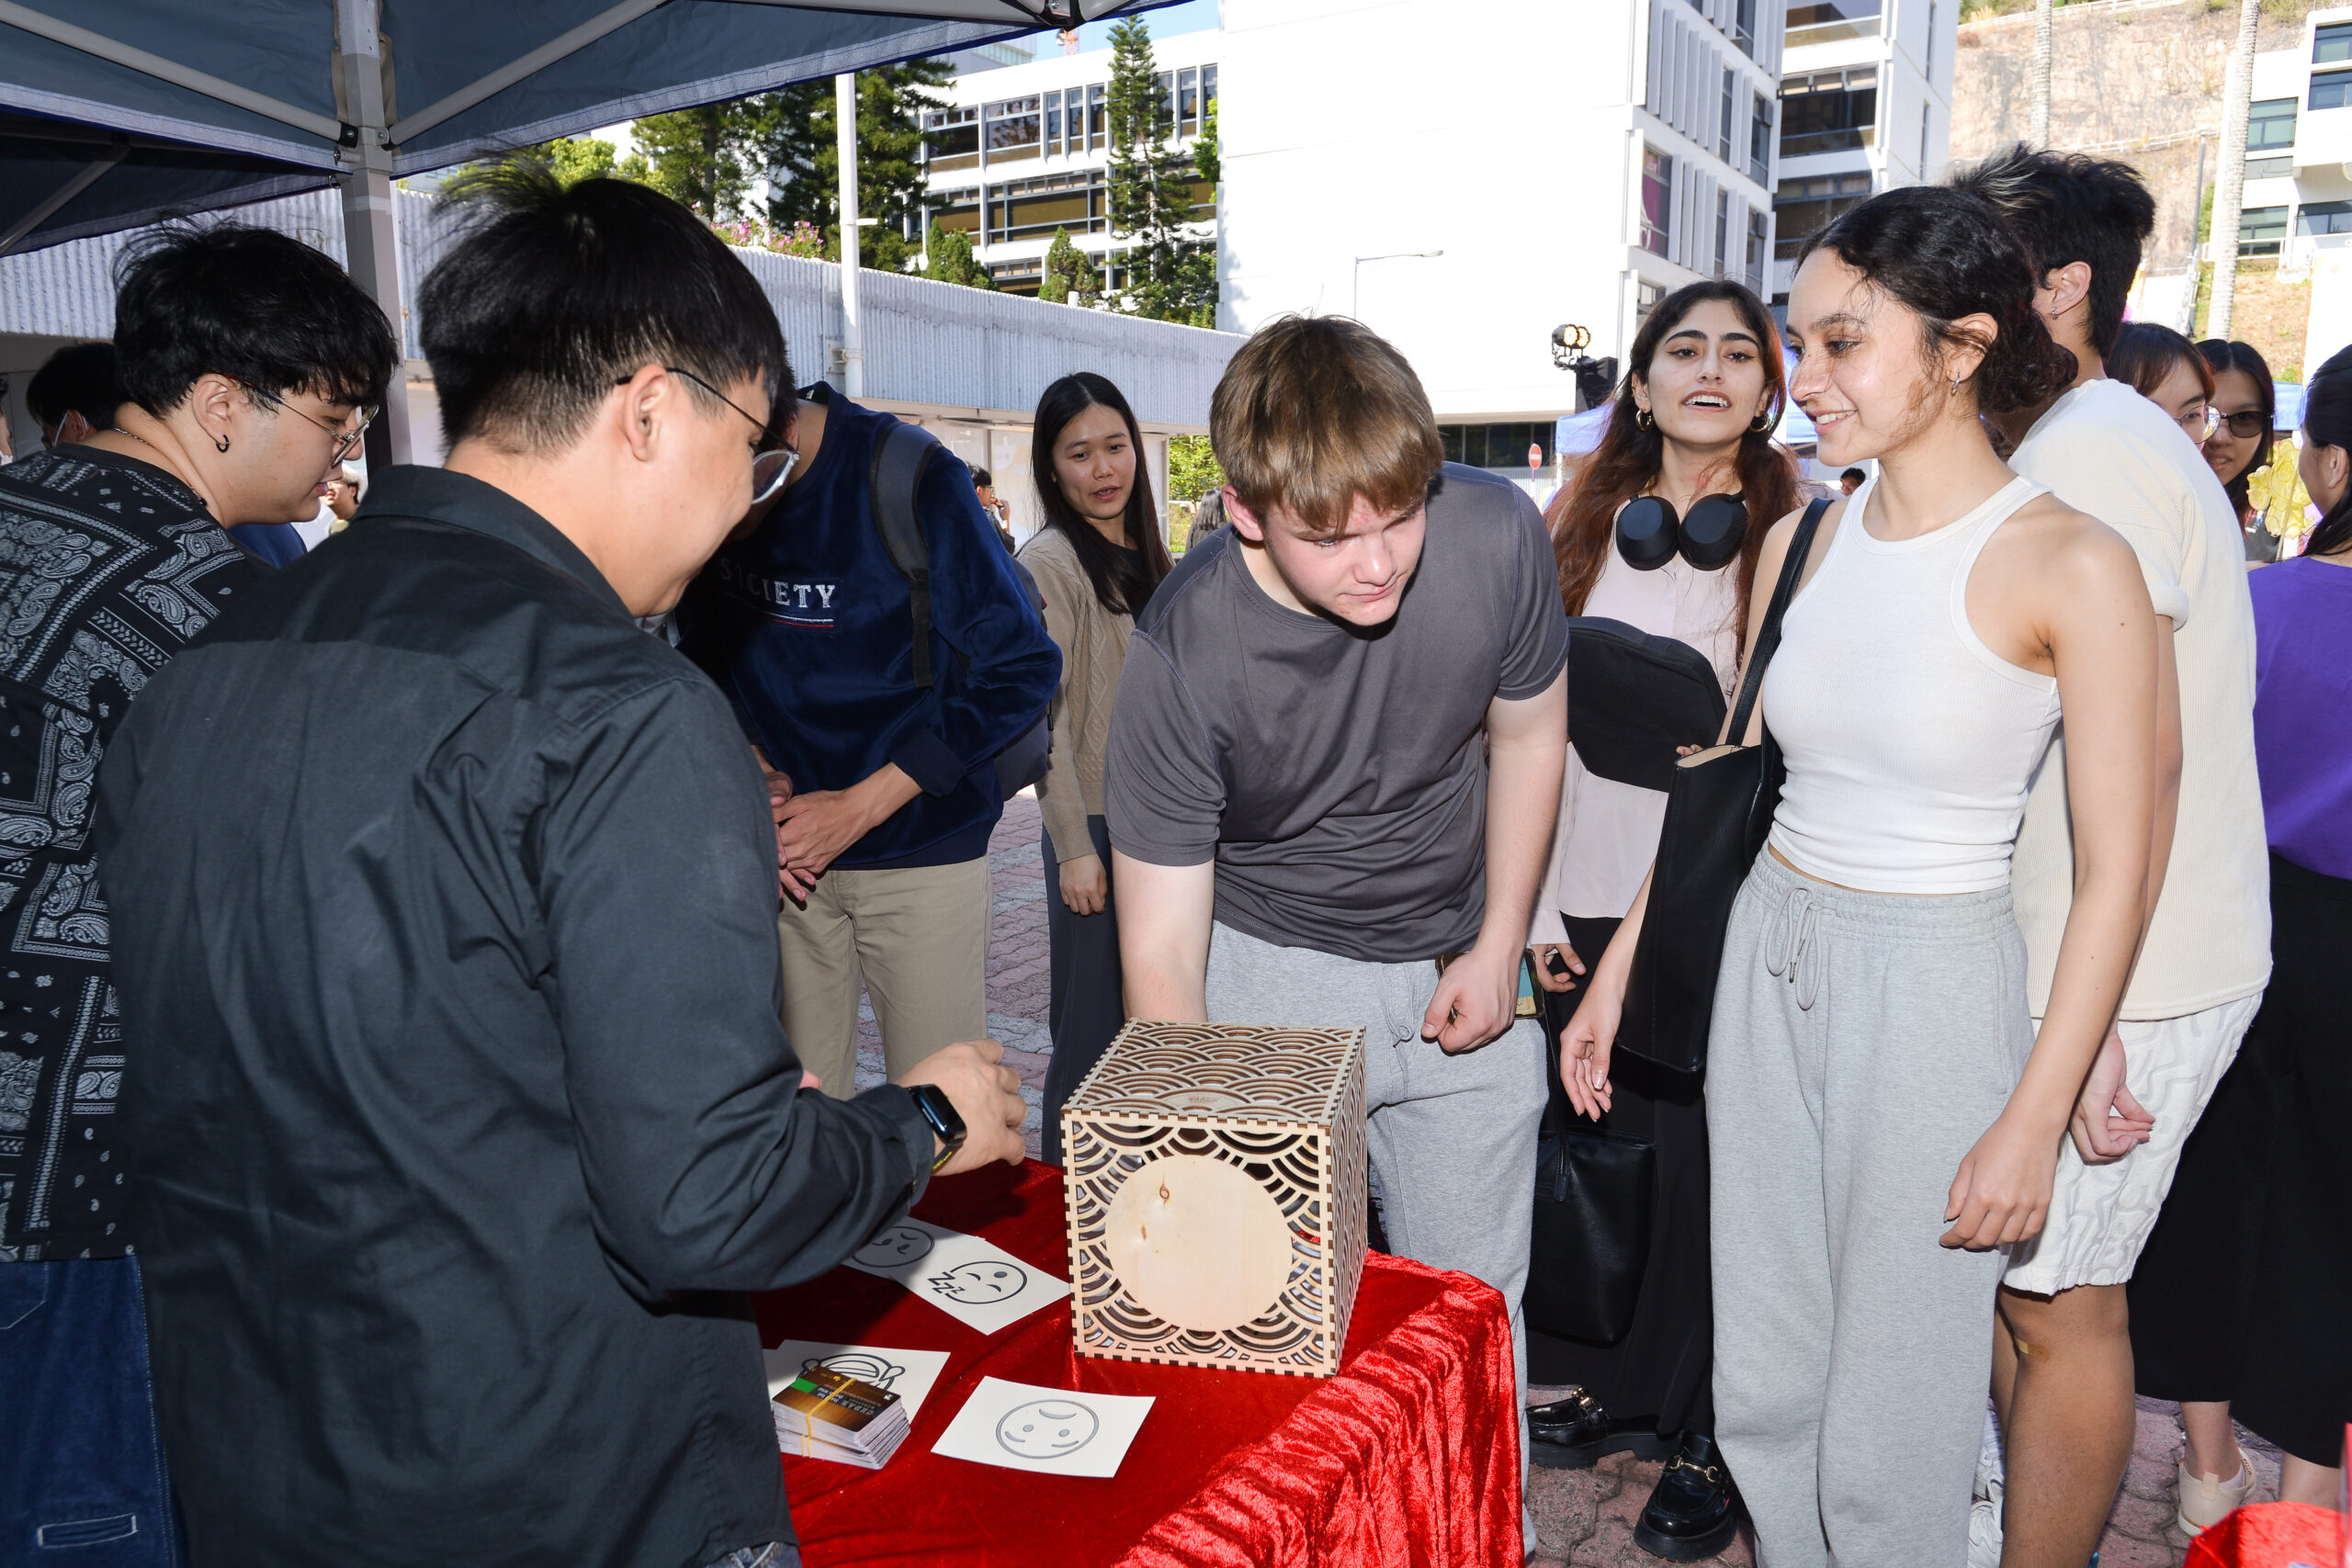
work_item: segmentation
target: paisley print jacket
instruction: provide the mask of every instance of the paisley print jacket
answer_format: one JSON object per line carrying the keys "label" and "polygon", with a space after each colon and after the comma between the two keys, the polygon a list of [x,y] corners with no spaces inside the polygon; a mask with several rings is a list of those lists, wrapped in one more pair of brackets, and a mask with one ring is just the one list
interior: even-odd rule
{"label": "paisley print jacket", "polygon": [[122,1160],[111,1134],[126,1055],[119,1004],[109,977],[108,912],[87,842],[95,777],[107,740],[147,681],[264,571],[237,548],[191,491],[163,469],[89,447],[69,446],[0,468],[0,1261],[124,1254]]}

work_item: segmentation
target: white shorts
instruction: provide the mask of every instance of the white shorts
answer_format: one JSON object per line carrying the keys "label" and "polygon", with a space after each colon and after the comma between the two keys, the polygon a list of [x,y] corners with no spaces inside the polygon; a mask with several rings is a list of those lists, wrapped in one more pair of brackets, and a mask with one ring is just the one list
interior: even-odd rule
{"label": "white shorts", "polygon": [[2155,1121],[2151,1138],[2115,1163],[2086,1167],[2069,1136],[2062,1138],[2049,1216],[2041,1234],[2015,1248],[2002,1283],[2019,1292],[2050,1295],[2076,1286],[2120,1284],[2129,1280],[2174,1179],[2184,1144],[2234,1057],[2262,999],[2259,993],[2182,1017],[2120,1023],[2128,1089]]}

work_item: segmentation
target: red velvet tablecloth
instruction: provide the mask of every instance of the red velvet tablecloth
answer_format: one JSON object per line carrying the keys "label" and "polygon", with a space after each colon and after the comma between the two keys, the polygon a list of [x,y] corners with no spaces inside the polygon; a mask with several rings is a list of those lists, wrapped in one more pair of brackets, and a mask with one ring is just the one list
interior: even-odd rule
{"label": "red velvet tablecloth", "polygon": [[2191,1542],[2184,1568],[2289,1568],[2295,1563],[2313,1568],[2337,1568],[2342,1517],[2333,1510],[2300,1503],[2283,1502],[2238,1507]]}
{"label": "red velvet tablecloth", "polygon": [[[897,1455],[878,1472],[790,1455],[781,1460],[796,1526],[809,1568],[888,1563],[964,1568],[1211,1568],[1289,1564],[1517,1568],[1521,1557],[1520,1472],[1510,1329],[1499,1294],[1476,1280],[1374,1253],[1367,1261],[1338,1376],[1326,1379],[1162,1366],[1077,1357],[1067,1301],[985,1338],[893,1283],[847,1269],[757,1301],[765,1342],[792,1337],[950,1351],[951,1359]],[[1152,1396],[1157,1400],[1114,1480],[1048,1476],[944,1458],[929,1451],[983,1376],[1072,1390]],[[1033,1162],[933,1181],[915,1216],[976,1235],[1062,1278],[1069,1273],[1061,1170]]]}

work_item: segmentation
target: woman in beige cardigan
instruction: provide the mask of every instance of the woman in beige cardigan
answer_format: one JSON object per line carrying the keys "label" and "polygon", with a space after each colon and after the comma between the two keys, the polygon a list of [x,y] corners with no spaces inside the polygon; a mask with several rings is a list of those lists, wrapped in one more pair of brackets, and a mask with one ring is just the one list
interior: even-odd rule
{"label": "woman in beige cardigan", "polygon": [[1159,533],[1148,478],[1139,466],[1140,434],[1127,400],[1111,381],[1089,371],[1053,382],[1041,398],[1033,429],[1032,463],[1046,524],[1019,552],[1044,597],[1047,631],[1063,653],[1063,677],[1053,705],[1053,737],[1048,771],[1038,790],[1045,822],[1042,852],[1048,886],[1052,1056],[1046,1080],[1042,1152],[1046,1163],[1061,1163],[1060,1111],[1125,1021],[1118,935],[1108,871],[1111,853],[1102,799],[1104,748],[1130,631],[1171,563]]}

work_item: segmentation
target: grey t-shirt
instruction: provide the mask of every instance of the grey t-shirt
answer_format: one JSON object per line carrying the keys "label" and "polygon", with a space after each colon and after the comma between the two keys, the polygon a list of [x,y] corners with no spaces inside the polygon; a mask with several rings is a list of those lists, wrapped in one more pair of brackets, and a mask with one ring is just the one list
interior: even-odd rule
{"label": "grey t-shirt", "polygon": [[1486,771],[1482,728],[1491,699],[1524,700],[1545,691],[1566,664],[1567,636],[1552,549],[1536,507],[1516,485],[1473,469],[1448,464],[1428,508],[1424,550],[1394,619],[1373,633],[1277,605],[1250,575],[1240,538],[1222,529],[1187,554],[1136,623],[1115,703],[1106,756],[1105,804],[1113,846],[1136,860],[1171,866],[1216,862],[1216,919],[1264,940],[1368,962],[1413,962],[1470,946],[1483,919]]}

